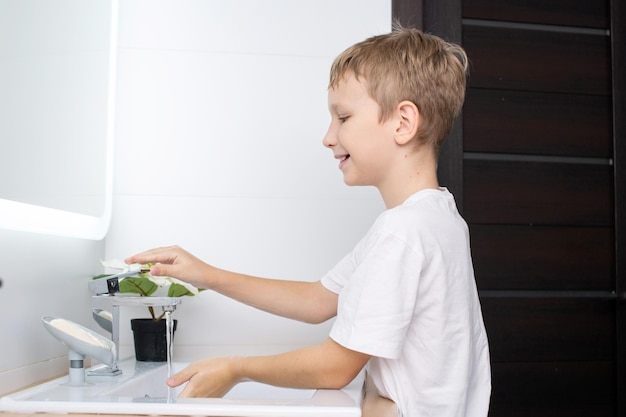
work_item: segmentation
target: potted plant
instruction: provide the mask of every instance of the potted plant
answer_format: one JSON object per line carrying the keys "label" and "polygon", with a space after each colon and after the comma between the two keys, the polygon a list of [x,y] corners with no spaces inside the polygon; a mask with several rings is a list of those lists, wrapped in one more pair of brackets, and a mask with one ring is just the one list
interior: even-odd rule
{"label": "potted plant", "polygon": [[[164,296],[171,297],[192,296],[201,291],[190,284],[171,277],[153,277],[149,272],[151,264],[145,265],[128,265],[120,261],[102,261],[103,266],[125,272],[131,270],[138,270],[137,274],[123,278],[119,282],[119,289],[121,293],[132,293],[142,297],[155,296]],[[148,306],[150,318],[139,318],[131,319],[131,327],[134,337],[135,353],[137,361],[165,361],[167,356],[166,341],[166,324],[164,319],[165,311],[158,315],[153,306]],[[102,274],[94,277],[94,279],[105,278],[113,274]],[[178,320],[173,320],[173,329],[176,330]]]}

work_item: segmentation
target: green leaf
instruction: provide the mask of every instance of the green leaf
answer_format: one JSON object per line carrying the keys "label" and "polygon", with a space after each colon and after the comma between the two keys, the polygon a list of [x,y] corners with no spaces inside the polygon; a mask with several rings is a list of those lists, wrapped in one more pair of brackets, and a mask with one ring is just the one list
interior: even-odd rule
{"label": "green leaf", "polygon": [[172,283],[169,287],[168,292],[168,297],[179,297],[188,295],[190,296],[195,295],[184,286],[180,284],[176,283]]}
{"label": "green leaf", "polygon": [[127,277],[120,281],[119,285],[120,287],[120,292],[127,293],[135,293],[139,294],[143,296],[149,296],[153,293],[158,289],[158,285],[146,278],[136,277]]}

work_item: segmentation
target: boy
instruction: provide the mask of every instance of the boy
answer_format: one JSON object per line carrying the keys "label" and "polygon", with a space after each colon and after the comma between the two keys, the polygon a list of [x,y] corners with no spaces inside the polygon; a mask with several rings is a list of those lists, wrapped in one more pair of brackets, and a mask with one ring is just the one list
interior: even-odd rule
{"label": "boy", "polygon": [[175,247],[155,249],[126,259],[126,263],[154,263],[151,274],[173,276],[275,314],[317,324],[337,316],[327,340],[318,345],[278,355],[263,357],[214,358],[196,362],[167,381],[173,387],[189,381],[181,396],[221,396],[237,383],[249,379],[269,384],[302,388],[343,388],[367,365],[370,388],[364,402],[364,415],[381,416],[391,405],[400,416],[487,416],[490,393],[490,372],[488,346],[474,278],[467,225],[457,212],[452,194],[439,186],[436,174],[438,149],[463,104],[468,58],[460,47],[414,29],[396,28],[389,34],[372,37],[347,49],[336,59],[331,68],[328,98],[332,121],[322,143],[332,150],[347,185],[373,185],[378,189],[387,207],[355,249],[317,282],[282,281],[254,277],[218,269]]}

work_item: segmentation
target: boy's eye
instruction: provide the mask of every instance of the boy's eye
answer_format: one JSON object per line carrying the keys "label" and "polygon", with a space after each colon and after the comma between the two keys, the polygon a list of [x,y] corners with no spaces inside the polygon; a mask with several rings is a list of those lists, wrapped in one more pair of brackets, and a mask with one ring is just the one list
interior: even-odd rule
{"label": "boy's eye", "polygon": [[337,117],[340,122],[343,123],[350,117],[348,116],[340,115]]}

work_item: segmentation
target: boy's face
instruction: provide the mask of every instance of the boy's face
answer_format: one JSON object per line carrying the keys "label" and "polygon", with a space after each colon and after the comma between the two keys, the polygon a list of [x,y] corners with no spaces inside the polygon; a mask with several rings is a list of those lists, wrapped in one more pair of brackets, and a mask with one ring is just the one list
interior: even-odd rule
{"label": "boy's face", "polygon": [[335,88],[329,89],[328,96],[328,102],[331,119],[328,131],[323,139],[323,144],[332,150],[335,158],[339,160],[339,168],[343,173],[345,183],[349,185],[372,185],[381,188],[387,179],[391,168],[390,164],[393,159],[394,137],[393,117],[381,123],[379,121],[379,104],[368,95],[365,83],[357,79],[351,74],[346,74]]}

